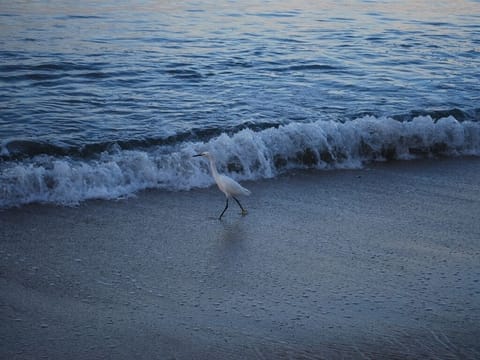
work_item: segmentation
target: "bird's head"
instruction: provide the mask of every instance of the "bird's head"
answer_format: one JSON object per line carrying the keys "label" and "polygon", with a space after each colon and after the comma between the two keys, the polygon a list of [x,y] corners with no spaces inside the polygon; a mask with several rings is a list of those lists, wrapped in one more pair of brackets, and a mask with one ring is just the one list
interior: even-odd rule
{"label": "bird's head", "polygon": [[210,156],[209,152],[202,152],[193,156],[194,157],[199,157],[201,156],[209,158],[208,157]]}

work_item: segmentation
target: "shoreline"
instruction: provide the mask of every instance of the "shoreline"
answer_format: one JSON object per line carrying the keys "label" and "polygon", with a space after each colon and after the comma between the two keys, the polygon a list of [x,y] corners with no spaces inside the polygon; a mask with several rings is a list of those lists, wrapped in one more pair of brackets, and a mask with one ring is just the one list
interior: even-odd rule
{"label": "shoreline", "polygon": [[250,212],[243,218],[233,202],[221,221],[216,220],[224,205],[224,197],[215,187],[184,192],[144,191],[131,198],[115,201],[91,200],[71,208],[49,205],[31,205],[0,211],[0,312],[2,319],[0,357],[26,359],[46,357],[78,359],[95,358],[176,358],[180,359],[307,358],[476,358],[480,356],[480,347],[477,340],[480,334],[480,223],[480,158],[457,158],[374,164],[360,170],[300,171],[269,180],[242,183],[253,192],[241,202]]}

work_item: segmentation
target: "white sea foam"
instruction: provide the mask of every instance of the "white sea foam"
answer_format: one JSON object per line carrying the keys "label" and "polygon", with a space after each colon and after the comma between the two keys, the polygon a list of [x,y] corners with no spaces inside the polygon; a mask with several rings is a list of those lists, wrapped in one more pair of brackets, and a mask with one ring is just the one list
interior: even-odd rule
{"label": "white sea foam", "polygon": [[74,205],[84,200],[93,198],[110,199],[130,195],[142,189],[153,188],[172,190],[188,190],[192,188],[210,186],[213,182],[206,161],[191,156],[206,149],[215,155],[219,171],[224,172],[239,180],[251,180],[274,177],[280,173],[293,169],[306,168],[326,169],[345,168],[357,168],[368,162],[401,159],[405,160],[421,157],[441,156],[480,155],[480,122],[459,122],[451,116],[434,121],[430,116],[417,117],[408,122],[400,122],[390,118],[368,116],[348,122],[335,122],[293,123],[256,132],[246,129],[232,135],[223,134],[206,142],[188,142],[169,147],[162,146],[144,150],[123,150],[118,148],[101,154],[94,159],[76,159],[69,157],[48,156],[44,155],[20,161],[6,161],[0,165],[0,207],[9,207],[34,202],[41,202]]}

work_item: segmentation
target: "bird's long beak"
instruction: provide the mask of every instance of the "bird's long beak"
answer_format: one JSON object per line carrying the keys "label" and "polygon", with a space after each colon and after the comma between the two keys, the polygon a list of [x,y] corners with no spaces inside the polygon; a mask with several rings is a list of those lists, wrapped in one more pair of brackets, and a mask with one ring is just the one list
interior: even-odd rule
{"label": "bird's long beak", "polygon": [[198,157],[203,155],[201,154],[195,154],[197,155],[193,155],[193,157]]}

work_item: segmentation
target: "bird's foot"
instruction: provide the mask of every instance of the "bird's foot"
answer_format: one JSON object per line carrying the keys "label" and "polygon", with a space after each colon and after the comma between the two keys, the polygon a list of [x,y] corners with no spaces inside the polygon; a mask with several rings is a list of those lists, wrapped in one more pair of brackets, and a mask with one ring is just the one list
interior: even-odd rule
{"label": "bird's foot", "polygon": [[248,211],[246,209],[242,209],[241,215],[243,216],[247,215]]}

